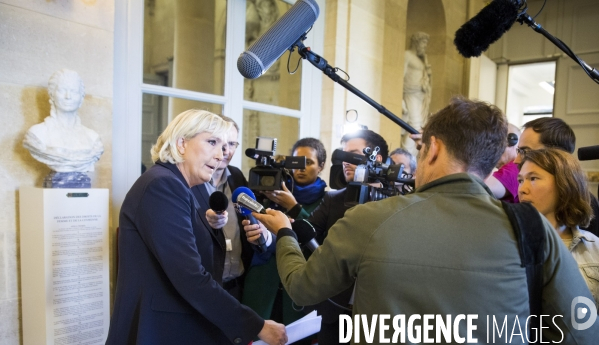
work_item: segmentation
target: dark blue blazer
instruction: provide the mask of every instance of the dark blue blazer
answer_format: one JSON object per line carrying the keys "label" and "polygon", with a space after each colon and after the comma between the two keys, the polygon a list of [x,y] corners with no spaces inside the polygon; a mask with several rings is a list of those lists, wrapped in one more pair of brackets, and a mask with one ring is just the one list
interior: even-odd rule
{"label": "dark blue blazer", "polygon": [[211,228],[183,176],[173,163],[157,163],[138,179],[128,193],[121,208],[118,239],[119,267],[114,308],[106,344],[247,344],[257,337],[265,322],[254,312],[241,304],[219,286],[222,276],[225,247],[223,234]]}

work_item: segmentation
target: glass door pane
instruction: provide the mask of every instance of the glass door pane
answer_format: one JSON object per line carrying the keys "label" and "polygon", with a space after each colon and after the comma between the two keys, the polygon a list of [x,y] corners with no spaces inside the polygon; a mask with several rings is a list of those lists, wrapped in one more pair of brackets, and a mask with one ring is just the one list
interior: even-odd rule
{"label": "glass door pane", "polygon": [[227,0],[145,0],[144,17],[144,42],[143,63],[144,79],[149,75],[160,77],[163,81],[162,85],[187,90],[219,95],[224,95],[225,48]]}
{"label": "glass door pane", "polygon": [[174,117],[184,111],[191,109],[200,109],[209,111],[218,114],[222,114],[222,105],[188,100],[179,98],[169,97],[144,93],[142,100],[142,151],[141,155],[142,159],[142,172],[154,165],[150,152],[151,148],[156,142],[159,136]]}
{"label": "glass door pane", "polygon": [[[244,79],[244,100],[279,106],[297,110],[300,109],[301,66],[300,57],[296,50],[290,57],[288,52],[284,53],[282,57],[271,66],[265,74],[255,80]],[[292,5],[280,0],[247,0],[246,23],[246,49],[253,43],[266,31],[271,27],[273,23],[283,15]],[[288,69],[293,72],[297,65],[297,71],[293,74],[289,74]]]}

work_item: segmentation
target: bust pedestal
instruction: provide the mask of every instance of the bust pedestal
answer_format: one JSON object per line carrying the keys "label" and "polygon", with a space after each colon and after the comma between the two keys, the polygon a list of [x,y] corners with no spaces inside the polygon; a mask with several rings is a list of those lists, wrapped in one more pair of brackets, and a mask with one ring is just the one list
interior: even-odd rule
{"label": "bust pedestal", "polygon": [[81,172],[60,172],[52,171],[44,178],[43,185],[44,188],[91,188],[91,180],[89,176],[85,173]]}

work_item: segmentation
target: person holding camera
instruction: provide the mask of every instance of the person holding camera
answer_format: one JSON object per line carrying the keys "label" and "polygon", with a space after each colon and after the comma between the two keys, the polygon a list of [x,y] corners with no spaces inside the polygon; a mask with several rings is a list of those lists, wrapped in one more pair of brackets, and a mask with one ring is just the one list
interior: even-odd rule
{"label": "person holding camera", "polygon": [[567,152],[556,149],[543,149],[527,152],[521,157],[520,170],[518,177],[520,202],[526,202],[530,203],[549,220],[563,242],[574,257],[578,264],[579,269],[594,297],[596,306],[599,306],[599,238],[590,232],[580,229],[579,226],[587,226],[593,215],[589,200],[589,191],[587,187],[586,177],[577,160]]}
{"label": "person holding camera", "polygon": [[[292,156],[306,156],[306,164],[304,169],[292,169],[292,179],[288,182],[289,186],[283,182],[281,190],[269,191],[262,191],[263,195],[286,211],[288,216],[295,219],[302,219],[308,217],[312,210],[320,204],[325,193],[326,183],[318,176],[324,167],[326,160],[326,151],[321,141],[314,138],[304,138],[297,141],[292,148]],[[243,299],[243,303],[249,306],[260,315],[264,315],[268,318],[277,319],[286,324],[295,321],[303,316],[302,308],[294,304],[282,287],[277,271],[274,247],[265,253],[255,255],[246,282],[246,289]],[[260,225],[249,225],[245,228],[258,229]]]}
{"label": "person holding camera", "polygon": [[[540,247],[540,287],[539,314],[534,314],[543,327],[527,333],[531,304],[537,297],[529,295],[528,276],[518,247],[522,240],[517,237],[502,203],[494,197],[483,181],[491,172],[505,149],[508,123],[500,109],[487,103],[456,97],[444,108],[430,117],[423,130],[415,181],[417,189],[414,193],[359,205],[351,209],[330,229],[324,242],[306,261],[286,215],[274,210],[266,210],[267,214],[253,213],[255,217],[277,236],[277,266],[284,286],[296,303],[303,305],[318,303],[356,284],[352,313],[363,320],[355,330],[364,336],[364,322],[377,326],[372,333],[373,339],[390,338],[393,334],[391,320],[387,319],[386,330],[374,316],[403,317],[409,328],[414,315],[423,320],[431,314],[439,317],[427,320],[431,328],[445,327],[440,320],[453,319],[452,328],[460,330],[452,342],[463,342],[465,334],[479,341],[487,340],[487,321],[492,316],[502,321],[508,319],[510,325],[523,325],[517,339],[525,332],[529,340],[542,335],[544,341],[585,344],[595,343],[599,328],[599,320],[578,328],[575,301],[593,299],[572,256],[563,245],[549,221],[537,213],[541,226],[537,229],[544,237]],[[468,315],[471,328],[459,322],[458,316]],[[523,206],[530,216],[534,209]],[[345,323],[355,318],[344,318]]]}

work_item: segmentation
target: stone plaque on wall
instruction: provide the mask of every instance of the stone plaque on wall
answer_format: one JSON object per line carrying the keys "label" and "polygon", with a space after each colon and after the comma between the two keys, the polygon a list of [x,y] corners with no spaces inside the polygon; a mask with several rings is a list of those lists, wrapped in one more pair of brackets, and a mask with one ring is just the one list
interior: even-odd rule
{"label": "stone plaque on wall", "polygon": [[108,211],[108,189],[45,189],[25,187],[20,190],[21,265],[23,338],[24,344],[50,344],[54,345],[73,344],[104,344],[108,333],[110,312],[109,275]]}

